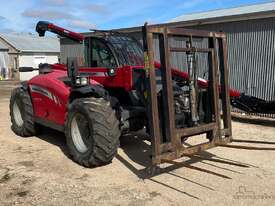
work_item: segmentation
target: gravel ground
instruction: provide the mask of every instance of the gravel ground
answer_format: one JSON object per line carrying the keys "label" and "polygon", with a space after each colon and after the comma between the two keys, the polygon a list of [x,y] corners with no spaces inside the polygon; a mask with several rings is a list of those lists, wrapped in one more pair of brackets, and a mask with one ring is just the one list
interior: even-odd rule
{"label": "gravel ground", "polygon": [[[41,135],[28,138],[17,137],[10,129],[9,104],[9,87],[0,84],[0,196],[0,205],[107,205],[244,205],[275,205],[275,199],[275,155],[275,151],[252,151],[218,147],[202,153],[203,157],[213,158],[241,163],[248,167],[243,167],[194,158],[187,158],[181,159],[192,165],[225,175],[230,178],[228,179],[184,167],[173,168],[174,170],[162,169],[162,174],[149,178],[144,169],[149,163],[150,149],[148,142],[139,134],[122,138],[121,145],[117,156],[112,163],[106,166],[90,169],[79,166],[69,159],[64,135],[45,128]],[[233,135],[235,139],[242,139],[275,141],[275,124],[258,125],[233,121]],[[266,147],[275,147],[275,145],[267,145],[253,144],[253,146]],[[235,143],[233,144],[252,145],[245,143]],[[168,166],[162,165],[161,168]]]}

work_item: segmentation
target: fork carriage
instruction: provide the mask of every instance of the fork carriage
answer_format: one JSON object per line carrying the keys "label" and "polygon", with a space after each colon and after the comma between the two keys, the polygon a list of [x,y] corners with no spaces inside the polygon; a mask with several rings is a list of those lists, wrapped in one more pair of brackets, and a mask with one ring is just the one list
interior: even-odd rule
{"label": "fork carriage", "polygon": [[[178,28],[170,28],[166,26],[149,26],[145,25],[143,28],[143,34],[145,57],[145,68],[147,72],[148,107],[150,127],[150,133],[152,137],[152,164],[155,165],[172,160],[176,159],[185,155],[191,155],[213,147],[225,144],[232,141],[232,134],[230,110],[230,103],[228,78],[226,34],[218,32],[211,32]],[[188,71],[189,79],[187,83],[189,88],[190,109],[192,126],[183,128],[176,128],[175,121],[175,106],[173,94],[173,87],[171,71],[172,66],[170,60],[172,52],[181,52],[186,54],[187,58]],[[202,121],[198,121],[198,97],[200,91],[197,86],[197,77],[196,54],[201,53],[207,54],[208,72],[209,76],[208,83],[208,87],[206,90],[207,111]],[[153,50],[153,40],[155,36],[159,39],[159,52],[161,68],[161,82],[163,90],[163,99],[157,97],[156,75],[154,61],[156,55]],[[206,134],[208,142],[188,147],[184,147],[181,139],[193,136],[199,134]],[[181,37],[186,38],[186,47],[172,47],[170,39],[174,37]],[[200,48],[194,47],[193,38],[203,38],[208,40],[208,48]],[[163,121],[165,125],[164,129],[160,128],[159,121]],[[161,101],[163,111],[158,110]],[[160,113],[164,113],[162,119],[160,119]]]}

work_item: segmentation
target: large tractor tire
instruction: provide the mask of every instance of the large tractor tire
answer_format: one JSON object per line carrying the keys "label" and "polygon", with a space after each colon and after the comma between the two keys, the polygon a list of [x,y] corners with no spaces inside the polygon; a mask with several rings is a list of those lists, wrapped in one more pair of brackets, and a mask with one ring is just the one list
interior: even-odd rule
{"label": "large tractor tire", "polygon": [[12,122],[11,128],[14,133],[20,136],[25,137],[32,136],[36,134],[34,118],[33,106],[32,103],[31,98],[28,92],[21,87],[14,89],[11,94],[10,103],[10,110],[11,124]]}
{"label": "large tractor tire", "polygon": [[65,126],[65,134],[69,151],[74,161],[86,167],[93,167],[103,165],[110,163],[116,154],[119,146],[119,140],[121,133],[119,126],[119,120],[117,119],[115,110],[111,108],[110,102],[102,98],[95,98],[91,97],[89,98],[82,98],[74,100],[69,106],[68,114]]}

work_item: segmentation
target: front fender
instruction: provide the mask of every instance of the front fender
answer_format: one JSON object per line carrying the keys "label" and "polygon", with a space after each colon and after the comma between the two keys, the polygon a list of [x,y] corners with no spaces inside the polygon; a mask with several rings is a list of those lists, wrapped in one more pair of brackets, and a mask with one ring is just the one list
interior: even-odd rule
{"label": "front fender", "polygon": [[85,86],[76,88],[72,88],[71,91],[69,98],[70,103],[71,102],[75,99],[77,98],[94,97],[99,98],[101,97],[105,99],[109,99],[109,95],[108,91],[104,89],[105,88],[100,85],[89,85]]}

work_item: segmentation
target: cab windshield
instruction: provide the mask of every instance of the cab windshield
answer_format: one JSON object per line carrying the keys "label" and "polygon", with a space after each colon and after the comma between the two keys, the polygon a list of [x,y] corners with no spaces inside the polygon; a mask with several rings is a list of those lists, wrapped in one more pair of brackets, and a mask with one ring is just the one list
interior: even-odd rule
{"label": "cab windshield", "polygon": [[95,34],[95,36],[90,38],[86,38],[84,45],[85,45],[84,49],[85,65],[92,67],[99,67],[114,68],[120,65],[137,66],[142,66],[144,61],[143,60],[143,52],[141,44],[136,40],[123,34],[118,33],[112,34],[114,33],[102,33],[98,34]]}
{"label": "cab windshield", "polygon": [[138,41],[130,37],[121,35],[111,35],[106,39],[110,44],[111,48],[112,46],[114,51],[115,52],[119,62],[121,65],[138,66],[142,66],[144,61],[143,60],[143,51],[141,46]]}

